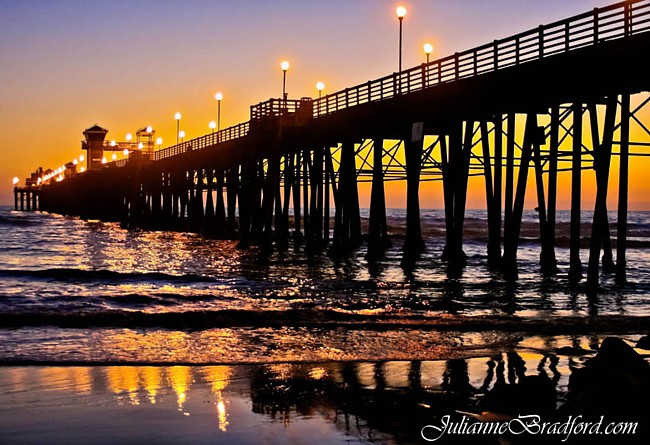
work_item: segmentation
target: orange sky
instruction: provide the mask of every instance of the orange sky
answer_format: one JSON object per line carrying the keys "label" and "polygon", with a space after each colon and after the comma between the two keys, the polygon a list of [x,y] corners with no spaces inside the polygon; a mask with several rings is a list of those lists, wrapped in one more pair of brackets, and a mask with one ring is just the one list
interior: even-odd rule
{"label": "orange sky", "polygon": [[[281,59],[292,61],[286,84],[291,97],[316,96],[315,82],[324,81],[327,93],[387,75],[397,69],[397,21],[394,15],[395,1],[371,0],[314,2],[293,0],[260,2],[249,0],[234,2],[198,0],[153,2],[117,0],[103,3],[72,0],[50,2],[28,0],[17,2],[0,2],[0,134],[0,185],[0,203],[13,203],[11,180],[14,176],[25,177],[38,166],[57,167],[81,154],[82,130],[96,123],[110,130],[108,139],[123,140],[126,133],[151,124],[167,145],[175,140],[174,112],[184,113],[181,125],[191,139],[209,132],[208,121],[216,119],[215,91],[223,91],[222,128],[248,120],[249,105],[280,95],[282,86]],[[608,4],[605,0],[548,0],[544,2],[523,2],[519,0],[411,0],[404,3],[409,11],[404,21],[404,67],[410,67],[423,62],[422,44],[428,41],[434,44],[434,58],[444,56]],[[645,171],[647,167],[645,158],[635,158],[631,164],[630,208],[650,209]],[[442,207],[440,183],[424,183],[421,189],[421,207]],[[484,207],[483,178],[473,178],[470,182],[468,208]],[[387,206],[404,206],[404,183],[387,184]],[[585,174],[584,189],[585,209],[594,194],[593,179]],[[568,186],[560,189],[559,208],[568,207]],[[529,188],[527,207],[535,205],[534,188]],[[366,186],[360,186],[362,205],[367,202]],[[569,173],[561,175],[561,184],[568,184]],[[616,186],[609,191],[615,198]]]}

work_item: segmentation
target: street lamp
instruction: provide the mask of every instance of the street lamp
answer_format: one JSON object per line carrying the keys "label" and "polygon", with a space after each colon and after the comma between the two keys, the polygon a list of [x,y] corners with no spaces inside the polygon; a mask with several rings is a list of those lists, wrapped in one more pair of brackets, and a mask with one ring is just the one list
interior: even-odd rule
{"label": "street lamp", "polygon": [[180,121],[181,117],[182,117],[180,112],[176,112],[174,117],[177,122],[177,139],[176,143],[178,144],[179,140],[178,141],[179,136],[180,126]]}
{"label": "street lamp", "polygon": [[84,155],[80,155],[79,158],[79,162],[83,162],[85,158],[84,159]]}
{"label": "street lamp", "polygon": [[282,97],[286,102],[287,97],[286,88],[286,73],[289,68],[290,65],[288,61],[282,61],[280,65],[283,72],[283,93]]}
{"label": "street lamp", "polygon": [[14,186],[18,184],[19,180],[19,178],[18,177],[14,177],[13,180],[13,184]]}
{"label": "street lamp", "polygon": [[209,127],[212,131],[212,133],[214,133],[216,126],[217,128],[217,123],[214,121],[210,121],[209,123]]}
{"label": "street lamp", "polygon": [[127,133],[126,136],[126,141],[129,142],[131,141],[133,137],[131,133]]}
{"label": "street lamp", "polygon": [[112,155],[112,159],[114,162],[117,158],[117,155],[118,154],[114,153]]}
{"label": "street lamp", "polygon": [[153,131],[152,125],[151,127],[150,125],[146,127],[146,132],[148,133],[152,133]]}
{"label": "street lamp", "polygon": [[423,47],[424,52],[426,56],[426,63],[429,64],[430,60],[430,54],[431,54],[433,50],[433,46],[429,43],[425,43]]}
{"label": "street lamp", "polygon": [[407,12],[406,8],[402,6],[398,6],[396,9],[396,14],[398,18],[399,22],[399,72],[403,71],[402,70],[402,27],[403,19]]}
{"label": "street lamp", "polygon": [[123,150],[123,154],[125,157],[129,155],[129,149],[126,148]]}
{"label": "street lamp", "polygon": [[221,100],[223,99],[223,95],[221,92],[217,92],[215,95],[215,99],[216,99],[218,103],[218,107],[217,126],[217,131],[220,131],[220,126],[221,106]]}
{"label": "street lamp", "polygon": [[181,130],[180,132],[179,130],[178,136],[181,140],[181,142],[183,142],[185,135],[185,131]]}
{"label": "street lamp", "polygon": [[322,96],[322,91],[324,90],[325,86],[326,85],[322,82],[317,82],[316,85],[316,89],[318,90],[319,98],[319,100]]}
{"label": "street lamp", "polygon": [[160,150],[163,142],[163,139],[160,137],[159,136],[156,140],[156,144],[158,145],[158,150]]}
{"label": "street lamp", "polygon": [[139,142],[137,146],[138,150],[142,150],[144,146],[142,142]]}

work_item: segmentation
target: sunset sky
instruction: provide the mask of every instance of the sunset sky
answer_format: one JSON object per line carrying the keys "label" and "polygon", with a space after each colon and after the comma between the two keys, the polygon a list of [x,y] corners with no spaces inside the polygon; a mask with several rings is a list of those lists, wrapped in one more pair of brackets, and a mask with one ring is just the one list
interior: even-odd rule
{"label": "sunset sky", "polygon": [[[221,128],[247,121],[250,105],[281,95],[283,75],[278,64],[285,59],[291,62],[286,84],[290,97],[316,96],[315,82],[323,80],[329,93],[397,71],[398,29],[395,7],[402,3],[409,11],[404,21],[404,67],[410,67],[424,62],[422,46],[426,41],[434,45],[434,59],[612,3],[606,0],[411,0],[401,3],[390,0],[275,0],[271,1],[175,0],[115,0],[109,1],[67,0],[0,0],[0,204],[13,203],[12,177],[24,178],[39,166],[55,168],[81,154],[80,145],[83,130],[96,123],[110,130],[108,139],[124,140],[124,135],[151,124],[167,146],[175,140],[174,112],[182,112],[181,127],[190,139],[209,132],[208,122],[216,119],[217,104],[213,94],[223,92]],[[644,180],[631,178],[631,208],[650,208]],[[442,202],[436,187],[423,191],[422,207],[440,207]],[[482,183],[474,180],[468,206],[481,207],[484,201]],[[404,189],[400,186],[387,189],[388,207],[402,206]],[[528,194],[529,201],[536,198],[532,189]]]}

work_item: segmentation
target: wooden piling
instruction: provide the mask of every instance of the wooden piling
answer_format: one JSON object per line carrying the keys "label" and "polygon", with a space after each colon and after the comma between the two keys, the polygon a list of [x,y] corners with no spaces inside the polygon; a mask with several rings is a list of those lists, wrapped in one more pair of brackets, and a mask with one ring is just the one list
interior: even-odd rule
{"label": "wooden piling", "polygon": [[405,259],[411,259],[417,256],[424,251],[425,246],[422,238],[421,227],[419,197],[419,191],[422,156],[422,140],[414,141],[408,137],[403,143],[405,152],[407,184],[406,231],[403,252]]}
{"label": "wooden piling", "polygon": [[582,268],[580,256],[581,235],[580,230],[581,200],[582,140],[582,122],[583,108],[581,103],[574,103],[572,106],[573,122],[572,131],[573,136],[572,153],[572,168],[571,205],[570,236],[570,258],[569,281],[579,281],[582,277]]}
{"label": "wooden piling", "polygon": [[376,137],[373,141],[373,170],[370,205],[369,215],[368,238],[368,257],[373,258],[380,254],[387,242],[387,225],[384,184],[383,163],[383,139]]}
{"label": "wooden piling", "polygon": [[630,95],[626,93],[621,95],[621,116],[620,139],[620,159],[618,205],[617,230],[617,248],[616,271],[616,278],[617,282],[622,283],[626,281],[626,262],[627,228],[628,196],[629,164],[630,120]]}
{"label": "wooden piling", "polygon": [[504,250],[502,266],[502,272],[505,277],[509,279],[514,279],[518,276],[517,267],[517,252],[523,212],[528,175],[528,171],[533,149],[532,148],[533,140],[538,129],[537,124],[537,115],[530,112],[527,116],[519,168],[519,172],[517,178],[517,185],[511,212],[508,222],[507,229],[504,235]]}

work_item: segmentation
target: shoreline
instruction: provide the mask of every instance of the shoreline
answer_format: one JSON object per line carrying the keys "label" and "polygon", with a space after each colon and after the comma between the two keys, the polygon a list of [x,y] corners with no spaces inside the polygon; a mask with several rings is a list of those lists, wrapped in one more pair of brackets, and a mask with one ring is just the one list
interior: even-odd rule
{"label": "shoreline", "polygon": [[[526,343],[517,348],[503,348],[472,357],[431,360],[405,360],[235,364],[94,364],[86,366],[70,363],[15,365],[0,364],[0,425],[5,439],[25,444],[138,443],[148,442],[163,443],[206,444],[221,440],[230,443],[250,444],[311,443],[421,443],[420,430],[427,425],[440,425],[443,420],[474,423],[491,412],[504,416],[516,407],[537,413],[544,419],[556,419],[584,409],[585,419],[595,414],[570,397],[571,382],[580,373],[594,368],[606,339],[575,338],[572,352],[567,345],[535,351]],[[605,405],[593,405],[601,407],[607,420],[630,419],[641,422],[641,444],[648,433],[647,413],[634,414],[625,408],[620,415]],[[629,397],[629,388],[620,386],[619,377],[610,376],[607,382],[599,383],[598,393]],[[449,434],[442,443],[497,443],[498,436],[480,437]],[[630,360],[617,352],[610,358],[616,366],[625,366]],[[531,436],[514,437],[516,443],[530,443]],[[586,350],[590,341],[600,346],[599,350]],[[556,443],[541,437],[532,437],[545,443]],[[649,381],[641,381],[641,388],[647,388]]]}

